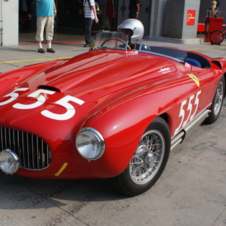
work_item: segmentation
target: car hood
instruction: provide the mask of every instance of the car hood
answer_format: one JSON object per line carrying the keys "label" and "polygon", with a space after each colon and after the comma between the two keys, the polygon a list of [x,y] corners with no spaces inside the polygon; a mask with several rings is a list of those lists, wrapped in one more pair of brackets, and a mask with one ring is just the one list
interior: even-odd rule
{"label": "car hood", "polygon": [[[29,98],[29,94],[38,89],[42,89],[54,91],[55,95],[46,95],[46,102],[50,103],[54,103],[64,96],[69,95],[80,99],[86,102],[86,103],[115,92],[139,83],[148,80],[176,71],[176,69],[172,62],[165,58],[149,54],[139,53],[136,51],[126,51],[98,50],[94,50],[59,63],[33,76],[31,76],[16,86],[18,88],[27,88],[18,98]],[[11,91],[16,88],[14,86]],[[10,91],[5,92],[10,94]]]}

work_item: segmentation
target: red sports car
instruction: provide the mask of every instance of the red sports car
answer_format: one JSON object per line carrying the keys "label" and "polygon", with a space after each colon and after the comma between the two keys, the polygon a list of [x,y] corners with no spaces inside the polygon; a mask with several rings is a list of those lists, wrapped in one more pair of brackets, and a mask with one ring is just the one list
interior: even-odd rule
{"label": "red sports car", "polygon": [[218,119],[220,113],[225,92],[226,58],[211,58],[179,47],[174,43],[164,43],[158,38],[149,38],[130,46],[128,41],[118,33],[103,33],[98,35],[93,50],[70,59],[53,61],[24,67],[0,74],[0,169],[7,174],[16,174],[28,177],[39,178],[77,179],[84,178],[110,178],[116,189],[126,195],[132,196],[137,195],[149,189],[158,179],[162,173],[167,163],[171,149],[184,140],[192,129],[203,122],[212,123]]}

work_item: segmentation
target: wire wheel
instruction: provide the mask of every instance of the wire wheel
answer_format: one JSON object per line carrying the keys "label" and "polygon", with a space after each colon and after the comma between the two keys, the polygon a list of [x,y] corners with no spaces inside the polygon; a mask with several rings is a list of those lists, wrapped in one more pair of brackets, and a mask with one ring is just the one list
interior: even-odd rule
{"label": "wire wheel", "polygon": [[144,134],[132,159],[130,162],[129,167],[130,176],[132,180],[135,184],[145,184],[151,180],[155,175],[158,171],[162,163],[165,152],[165,140],[163,136],[159,131],[155,130],[150,130]]}
{"label": "wire wheel", "polygon": [[212,43],[216,44],[220,44],[223,40],[224,38],[222,34],[222,31],[216,30],[212,32],[210,36],[210,39]]}
{"label": "wire wheel", "polygon": [[222,106],[224,94],[224,90],[223,83],[221,80],[220,83],[219,83],[215,94],[214,103],[213,102],[214,106],[214,114],[217,115],[219,114]]}
{"label": "wire wheel", "polygon": [[219,82],[216,90],[215,93],[210,109],[211,111],[209,115],[205,121],[207,123],[211,124],[215,122],[218,118],[220,116],[221,108],[222,110],[223,101],[225,94],[225,80],[224,76],[222,76]]}
{"label": "wire wheel", "polygon": [[113,186],[120,192],[125,195],[129,196],[133,196],[138,195],[146,191],[152,187],[156,182],[159,178],[164,170],[168,160],[170,151],[171,141],[170,133],[168,125],[164,119],[160,117],[156,117],[151,123],[146,130],[142,136],[136,149],[128,165],[124,171],[119,175],[111,179]]}

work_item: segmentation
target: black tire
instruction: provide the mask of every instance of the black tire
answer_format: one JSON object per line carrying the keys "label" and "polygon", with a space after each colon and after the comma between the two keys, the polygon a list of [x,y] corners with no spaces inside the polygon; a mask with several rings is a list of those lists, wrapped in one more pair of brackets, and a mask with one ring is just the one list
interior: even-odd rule
{"label": "black tire", "polygon": [[210,39],[211,43],[216,44],[220,44],[224,39],[223,34],[222,36],[222,31],[217,30],[213,31],[210,35]]}
{"label": "black tire", "polygon": [[210,108],[211,111],[208,118],[205,121],[206,123],[211,124],[215,122],[218,118],[220,114],[222,108],[224,96],[225,96],[225,78],[223,77],[222,76],[218,84],[211,107]]}
{"label": "black tire", "polygon": [[121,193],[127,196],[135,196],[140,194],[150,189],[154,185],[161,175],[167,163],[169,157],[171,142],[170,133],[168,125],[162,118],[158,117],[159,118],[154,119],[150,125],[149,125],[141,139],[137,148],[129,164],[125,170],[119,175],[111,179],[113,186]]}

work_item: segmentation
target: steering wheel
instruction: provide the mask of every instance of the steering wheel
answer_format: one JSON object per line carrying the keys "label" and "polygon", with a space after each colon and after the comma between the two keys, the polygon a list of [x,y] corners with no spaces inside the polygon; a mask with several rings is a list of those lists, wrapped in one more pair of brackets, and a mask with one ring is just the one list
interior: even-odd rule
{"label": "steering wheel", "polygon": [[[123,43],[125,46],[126,44],[126,42],[119,38],[111,38],[107,39],[104,41],[103,42],[101,45],[102,48],[106,42],[113,40],[119,41]],[[131,49],[130,46],[127,45],[127,48],[130,49]]]}

